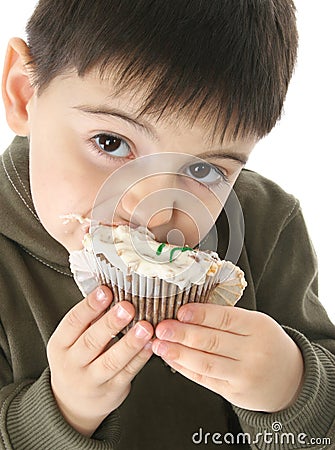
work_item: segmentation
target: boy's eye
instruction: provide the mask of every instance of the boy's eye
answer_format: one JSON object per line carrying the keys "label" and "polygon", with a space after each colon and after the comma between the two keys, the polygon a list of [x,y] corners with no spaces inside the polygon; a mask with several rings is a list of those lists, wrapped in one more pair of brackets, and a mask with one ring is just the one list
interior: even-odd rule
{"label": "boy's eye", "polygon": [[227,180],[226,175],[213,165],[203,162],[197,162],[188,166],[184,169],[184,173],[188,176],[202,183],[210,185],[219,183]]}
{"label": "boy's eye", "polygon": [[98,147],[104,152],[112,156],[119,157],[128,157],[131,152],[129,145],[121,138],[117,136],[106,134],[99,134],[93,138]]}

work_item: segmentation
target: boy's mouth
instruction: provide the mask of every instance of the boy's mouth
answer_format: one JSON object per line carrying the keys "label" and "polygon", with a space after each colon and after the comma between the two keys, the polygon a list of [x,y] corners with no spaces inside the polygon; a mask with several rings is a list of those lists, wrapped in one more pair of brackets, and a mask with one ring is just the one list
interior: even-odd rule
{"label": "boy's mouth", "polygon": [[66,225],[70,223],[77,222],[82,225],[82,228],[84,231],[89,230],[92,225],[103,225],[107,226],[114,227],[125,225],[129,226],[131,228],[135,228],[139,226],[137,224],[122,220],[112,221],[114,222],[97,221],[81,214],[75,213],[68,213],[70,214],[61,215],[59,218],[63,220],[63,225]]}

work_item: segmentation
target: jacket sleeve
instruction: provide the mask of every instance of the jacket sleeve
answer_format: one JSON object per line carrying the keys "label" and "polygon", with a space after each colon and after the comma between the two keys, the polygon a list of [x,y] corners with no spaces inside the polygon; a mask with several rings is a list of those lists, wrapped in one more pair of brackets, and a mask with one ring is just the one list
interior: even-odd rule
{"label": "jacket sleeve", "polygon": [[318,299],[317,284],[317,265],[316,258],[299,205],[298,203],[279,232],[273,246],[270,250],[259,279],[255,284],[256,292],[257,309],[271,316],[279,323],[300,348],[304,359],[305,370],[303,387],[295,403],[285,410],[273,414],[254,412],[234,407],[244,432],[251,435],[251,448],[269,450],[277,448],[290,449],[311,448],[316,449],[335,447],[335,328]]}
{"label": "jacket sleeve", "polygon": [[120,436],[118,415],[117,411],[113,413],[104,421],[91,438],[87,438],[76,431],[65,421],[58,408],[53,396],[50,384],[50,372],[47,368],[37,380],[27,380],[13,384],[10,362],[6,356],[6,339],[2,328],[0,324],[0,409],[0,449],[7,450],[34,450],[38,449],[49,450],[77,449],[88,450],[113,450]]}

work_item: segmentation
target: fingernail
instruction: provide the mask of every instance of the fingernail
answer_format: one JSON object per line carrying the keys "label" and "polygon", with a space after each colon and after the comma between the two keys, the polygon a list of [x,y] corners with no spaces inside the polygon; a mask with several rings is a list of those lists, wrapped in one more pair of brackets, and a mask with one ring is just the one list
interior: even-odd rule
{"label": "fingernail", "polygon": [[144,347],[145,350],[151,350],[152,352],[152,341],[150,341],[146,343]]}
{"label": "fingernail", "polygon": [[119,319],[130,321],[132,318],[131,314],[125,309],[120,305],[117,305],[116,308],[116,314]]}
{"label": "fingernail", "polygon": [[164,357],[168,352],[168,346],[164,342],[154,343],[153,349],[154,353],[160,356]]}
{"label": "fingernail", "polygon": [[166,329],[161,330],[163,331],[157,330],[158,332],[157,336],[158,338],[163,340],[167,340],[173,336],[173,333],[171,329],[168,328]]}
{"label": "fingernail", "polygon": [[136,337],[141,339],[146,338],[149,336],[150,336],[150,334],[142,325],[138,323],[135,327],[135,335]]}
{"label": "fingernail", "polygon": [[188,310],[185,310],[187,311],[181,313],[180,318],[181,321],[186,322],[191,322],[193,318],[193,316],[194,316],[192,311]]}
{"label": "fingernail", "polygon": [[98,301],[102,303],[107,301],[108,299],[108,298],[105,292],[102,288],[98,288],[96,291],[96,297],[97,301]]}

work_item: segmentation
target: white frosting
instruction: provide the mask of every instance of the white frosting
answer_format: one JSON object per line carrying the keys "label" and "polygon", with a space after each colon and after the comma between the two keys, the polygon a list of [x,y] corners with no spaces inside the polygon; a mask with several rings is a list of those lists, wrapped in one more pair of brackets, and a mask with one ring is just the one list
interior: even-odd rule
{"label": "white frosting", "polygon": [[215,252],[206,252],[193,250],[181,251],[179,247],[167,244],[163,248],[161,254],[157,254],[160,243],[156,242],[152,233],[144,227],[133,229],[125,225],[114,227],[100,225],[84,236],[84,251],[96,255],[102,254],[110,264],[129,274],[133,273],[152,278],[156,277],[177,285],[182,289],[193,284],[204,284],[207,275],[215,275],[223,263]]}

